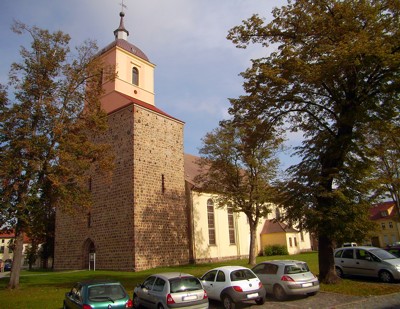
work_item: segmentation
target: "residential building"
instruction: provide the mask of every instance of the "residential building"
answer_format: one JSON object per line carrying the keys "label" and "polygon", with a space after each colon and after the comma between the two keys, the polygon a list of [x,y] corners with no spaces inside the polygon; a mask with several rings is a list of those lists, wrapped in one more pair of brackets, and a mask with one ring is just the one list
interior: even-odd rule
{"label": "residential building", "polygon": [[377,231],[371,238],[371,245],[378,247],[384,247],[396,243],[400,242],[400,227],[398,210],[395,203],[392,201],[387,201],[373,205],[370,209],[370,216],[371,220],[377,224]]}

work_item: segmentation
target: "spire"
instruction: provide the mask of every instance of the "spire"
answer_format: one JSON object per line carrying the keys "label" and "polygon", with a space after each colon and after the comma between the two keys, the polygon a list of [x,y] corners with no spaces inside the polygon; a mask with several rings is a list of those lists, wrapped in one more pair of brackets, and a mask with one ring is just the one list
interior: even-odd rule
{"label": "spire", "polygon": [[[120,15],[120,23],[119,27],[115,30],[114,31],[115,39],[120,39],[127,40],[128,35],[129,37],[129,32],[125,29],[124,25],[124,21],[123,19],[125,15],[125,14],[122,9],[119,15]],[[125,6],[122,3],[123,7]]]}

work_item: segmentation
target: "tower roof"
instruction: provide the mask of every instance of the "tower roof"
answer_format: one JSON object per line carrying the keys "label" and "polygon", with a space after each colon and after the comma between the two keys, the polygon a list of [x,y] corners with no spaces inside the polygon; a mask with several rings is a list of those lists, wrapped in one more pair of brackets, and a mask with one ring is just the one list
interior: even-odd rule
{"label": "tower roof", "polygon": [[127,41],[127,37],[129,36],[129,31],[125,29],[124,22],[124,18],[125,14],[122,10],[119,15],[120,15],[120,22],[119,27],[115,30],[114,31],[115,40],[108,45],[99,52],[99,55],[106,53],[106,52],[114,47],[119,47],[136,56],[146,61],[150,62],[148,58],[144,52],[136,46],[132,44]]}

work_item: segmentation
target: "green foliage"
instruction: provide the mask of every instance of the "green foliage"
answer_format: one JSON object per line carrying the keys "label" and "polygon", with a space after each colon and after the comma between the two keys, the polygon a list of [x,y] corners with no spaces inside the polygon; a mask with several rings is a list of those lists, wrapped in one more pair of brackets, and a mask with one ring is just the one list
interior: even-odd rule
{"label": "green foliage", "polygon": [[287,255],[289,254],[287,248],[287,246],[283,245],[276,244],[274,245],[269,245],[264,247],[263,254],[265,256],[270,256],[283,255]]}
{"label": "green foliage", "polygon": [[264,125],[256,120],[240,124],[229,121],[222,121],[219,127],[206,135],[203,140],[203,147],[200,149],[202,172],[196,179],[203,189],[216,193],[214,197],[220,207],[231,206],[234,212],[242,212],[247,216],[250,228],[250,250],[249,259],[253,265],[255,262],[256,254],[255,239],[257,226],[260,220],[270,212],[269,206],[277,197],[277,191],[272,185],[277,173],[278,161],[276,154],[282,141],[277,131]]}
{"label": "green foliage", "polygon": [[373,123],[380,125],[388,123],[398,126],[400,75],[400,35],[399,24],[400,8],[397,1],[359,1],[343,0],[313,1],[297,0],[273,11],[273,20],[267,24],[257,14],[230,30],[228,38],[239,47],[244,48],[251,43],[259,43],[264,47],[275,47],[274,51],[267,56],[252,61],[252,66],[243,73],[245,95],[231,101],[230,113],[241,122],[256,119],[286,128],[294,132],[302,130],[304,139],[302,145],[296,148],[296,153],[302,161],[288,170],[288,178],[282,184],[282,203],[285,207],[288,222],[301,219],[302,226],[317,234],[319,240],[320,266],[321,282],[335,281],[332,253],[334,242],[343,238],[345,233],[364,236],[371,226],[368,215],[369,205],[374,202],[370,195],[375,186],[370,182],[373,166],[365,138],[366,129]]}
{"label": "green foliage", "polygon": [[[9,79],[9,87],[15,92],[9,102],[5,86],[0,88],[0,180],[0,226],[13,229],[20,242],[23,238],[18,236],[24,233],[36,241],[43,241],[52,230],[48,224],[53,222],[55,208],[61,208],[66,211],[72,211],[77,208],[88,208],[91,204],[91,196],[88,190],[88,170],[95,165],[102,168],[110,167],[111,157],[108,152],[108,145],[93,142],[93,140],[107,128],[107,118],[101,108],[99,98],[102,93],[101,80],[104,65],[95,58],[97,48],[94,42],[86,42],[72,54],[69,47],[70,37],[60,31],[52,32],[35,27],[31,27],[16,21],[12,28],[16,34],[28,33],[32,39],[30,48],[21,47],[22,62],[12,64]],[[18,286],[17,276],[12,275],[10,287]],[[15,259],[19,259],[23,252],[15,251]]]}

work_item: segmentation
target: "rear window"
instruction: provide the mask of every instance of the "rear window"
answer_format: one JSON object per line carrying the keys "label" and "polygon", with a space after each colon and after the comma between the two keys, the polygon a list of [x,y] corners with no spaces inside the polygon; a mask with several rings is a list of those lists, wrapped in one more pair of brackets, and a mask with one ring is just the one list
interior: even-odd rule
{"label": "rear window", "polygon": [[197,278],[193,277],[181,277],[179,278],[169,279],[170,285],[171,293],[176,293],[181,292],[198,290],[203,289],[203,288],[200,282]]}
{"label": "rear window", "polygon": [[116,284],[111,284],[113,285],[102,285],[92,286],[88,288],[89,298],[90,300],[95,301],[114,300],[125,298],[126,296],[124,289],[120,285]]}
{"label": "rear window", "polygon": [[290,265],[286,265],[284,271],[285,274],[293,274],[309,272],[309,269],[307,264],[305,263],[295,263],[297,264]]}
{"label": "rear window", "polygon": [[230,275],[231,281],[238,281],[245,280],[249,279],[256,278],[256,276],[251,270],[247,269],[239,269],[239,270],[232,271]]}

